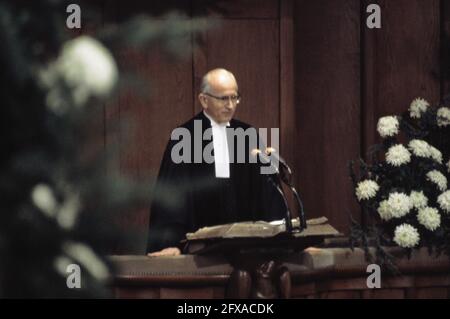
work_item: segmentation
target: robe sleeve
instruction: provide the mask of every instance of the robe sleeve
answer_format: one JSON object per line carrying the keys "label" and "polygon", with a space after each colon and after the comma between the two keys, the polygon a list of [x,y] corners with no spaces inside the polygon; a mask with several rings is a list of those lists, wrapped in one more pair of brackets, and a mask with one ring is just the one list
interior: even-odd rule
{"label": "robe sleeve", "polygon": [[189,173],[188,168],[185,163],[175,164],[171,158],[171,150],[175,143],[174,141],[169,141],[164,153],[156,183],[152,193],[152,204],[150,210],[149,231],[147,245],[147,252],[154,252],[169,247],[180,247],[180,242],[184,237],[187,231],[187,227],[189,220],[189,206],[186,202],[188,199],[188,185]]}

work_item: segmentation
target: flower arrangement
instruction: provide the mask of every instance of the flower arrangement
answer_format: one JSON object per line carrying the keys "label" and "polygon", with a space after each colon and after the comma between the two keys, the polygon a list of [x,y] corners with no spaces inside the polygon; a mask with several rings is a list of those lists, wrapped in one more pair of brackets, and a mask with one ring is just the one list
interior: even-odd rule
{"label": "flower arrangement", "polygon": [[432,107],[425,99],[417,98],[411,102],[409,109],[403,114],[381,117],[377,124],[377,130],[383,142],[370,148],[368,161],[360,160],[357,174],[353,160],[350,166],[350,172],[354,185],[356,198],[363,210],[363,221],[362,225],[352,220],[350,239],[351,247],[359,246],[365,249],[367,259],[372,259],[368,249],[369,245],[375,245],[377,262],[385,266],[395,266],[392,257],[385,251],[384,246],[400,246],[409,256],[413,248],[428,247],[430,253],[434,252],[438,254],[445,253],[450,256],[450,193],[448,182],[450,170],[450,117],[449,100],[444,100],[438,107]]}

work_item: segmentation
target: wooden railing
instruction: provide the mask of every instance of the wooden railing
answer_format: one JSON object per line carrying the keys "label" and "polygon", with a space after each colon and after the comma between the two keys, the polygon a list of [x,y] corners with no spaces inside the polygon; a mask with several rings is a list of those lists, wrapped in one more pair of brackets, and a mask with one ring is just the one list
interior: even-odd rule
{"label": "wooden railing", "polygon": [[[113,286],[115,297],[120,298],[253,298],[258,297],[283,298],[450,298],[450,260],[445,256],[429,256],[426,248],[412,253],[411,259],[399,257],[396,262],[401,275],[392,275],[385,271],[381,272],[381,288],[368,288],[367,283],[368,272],[363,250],[359,249],[352,251],[348,248],[309,248],[302,252],[289,254],[269,259],[261,259],[261,266],[256,269],[243,268],[239,269],[235,267],[224,256],[203,256],[185,255],[174,257],[164,257],[152,258],[144,256],[112,256],[111,259],[117,268]],[[393,248],[388,251],[395,256],[399,256],[400,250]]]}

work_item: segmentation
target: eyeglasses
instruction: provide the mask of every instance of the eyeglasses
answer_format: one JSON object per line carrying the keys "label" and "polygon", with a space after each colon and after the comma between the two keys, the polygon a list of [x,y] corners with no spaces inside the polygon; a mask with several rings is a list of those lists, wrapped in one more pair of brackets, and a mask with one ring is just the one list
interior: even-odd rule
{"label": "eyeglasses", "polygon": [[230,100],[231,100],[231,102],[235,104],[239,104],[241,99],[241,97],[239,94],[235,95],[227,96],[220,96],[222,97],[217,96],[207,93],[202,93],[217,100],[224,104]]}

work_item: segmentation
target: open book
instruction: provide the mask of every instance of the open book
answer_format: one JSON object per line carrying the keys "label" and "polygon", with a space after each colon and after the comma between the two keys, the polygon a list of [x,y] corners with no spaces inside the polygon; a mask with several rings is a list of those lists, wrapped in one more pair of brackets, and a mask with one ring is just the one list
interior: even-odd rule
{"label": "open book", "polygon": [[[273,237],[286,231],[285,222],[283,219],[278,221],[268,222],[262,221],[233,223],[202,228],[193,233],[186,234],[187,240],[194,240],[220,238],[224,239],[227,238],[253,238],[257,237],[262,238],[266,238]],[[328,219],[325,217],[307,220],[307,228],[301,232],[293,233],[292,236],[296,237],[319,236],[338,236],[339,232],[328,223]],[[294,228],[299,226],[299,219],[297,218],[291,220]]]}
{"label": "open book", "polygon": [[[325,238],[336,237],[341,235],[338,231],[329,224],[327,218],[321,217],[322,218],[312,219],[307,221],[307,228],[300,232],[287,233],[284,220],[269,222],[260,221],[252,222],[242,222],[206,227],[200,229],[193,233],[188,233],[186,236],[184,252],[192,254],[197,254],[235,252],[245,249],[293,249],[300,250],[315,245],[321,244]],[[299,226],[299,219],[298,218],[291,220],[294,228]]]}

